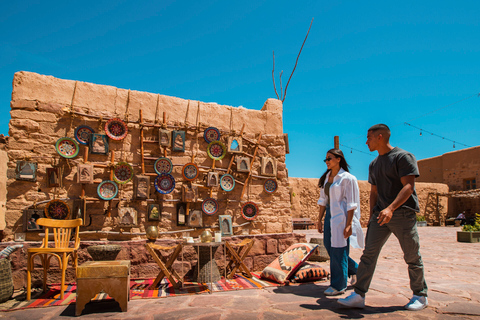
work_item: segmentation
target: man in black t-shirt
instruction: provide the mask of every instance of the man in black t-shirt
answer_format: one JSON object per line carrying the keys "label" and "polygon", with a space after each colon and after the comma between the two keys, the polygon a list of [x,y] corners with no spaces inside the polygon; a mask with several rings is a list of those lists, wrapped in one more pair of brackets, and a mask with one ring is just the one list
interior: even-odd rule
{"label": "man in black t-shirt", "polygon": [[419,176],[416,158],[410,153],[397,147],[392,147],[389,142],[390,130],[385,124],[379,124],[371,127],[368,131],[366,143],[371,151],[377,151],[379,155],[371,163],[369,169],[369,181],[371,185],[370,202],[370,217],[365,242],[365,248],[357,272],[357,281],[354,286],[355,291],[346,298],[337,301],[344,306],[361,308],[365,307],[365,295],[369,288],[381,249],[392,233],[397,237],[403,252],[405,261],[408,265],[408,269],[410,280],[410,287],[413,292],[413,297],[404,307],[408,310],[420,310],[428,306],[427,293],[427,287],[424,277],[424,268],[419,249],[419,239],[416,224],[416,214],[419,210],[418,199],[415,189],[415,178]]}

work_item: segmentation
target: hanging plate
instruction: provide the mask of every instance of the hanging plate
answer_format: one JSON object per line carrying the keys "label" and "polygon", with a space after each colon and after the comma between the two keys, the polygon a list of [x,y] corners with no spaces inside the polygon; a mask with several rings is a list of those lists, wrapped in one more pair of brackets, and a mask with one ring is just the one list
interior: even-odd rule
{"label": "hanging plate", "polygon": [[212,141],[216,141],[220,140],[220,133],[218,129],[214,127],[210,127],[204,130],[204,138],[207,143],[211,143]]}
{"label": "hanging plate", "polygon": [[223,190],[228,192],[233,190],[235,186],[235,181],[233,176],[229,174],[226,174],[222,176],[220,180],[220,186]]}
{"label": "hanging plate", "polygon": [[74,140],[70,138],[66,137],[61,137],[63,138],[58,139],[55,147],[58,154],[65,158],[73,158],[77,156],[79,152],[79,147],[78,143]]}
{"label": "hanging plate", "polygon": [[225,145],[222,142],[218,141],[214,141],[210,142],[207,148],[207,152],[210,158],[214,160],[222,160],[226,154],[226,149]]}
{"label": "hanging plate", "polygon": [[85,125],[81,125],[75,129],[74,136],[75,138],[78,142],[79,143],[83,145],[88,145],[89,141],[90,135],[94,133],[94,130],[90,127]]}
{"label": "hanging plate", "polygon": [[251,202],[246,202],[242,207],[242,216],[247,220],[254,220],[256,216],[258,213],[258,207],[255,203]]}
{"label": "hanging plate", "polygon": [[123,120],[116,118],[107,121],[105,125],[105,131],[108,137],[114,140],[120,140],[124,139],[127,135],[128,131],[127,126]]}
{"label": "hanging plate", "polygon": [[47,218],[54,219],[58,219],[62,220],[68,218],[70,214],[70,209],[67,204],[67,203],[61,200],[52,200],[47,203],[47,204],[44,211]]}
{"label": "hanging plate", "polygon": [[215,199],[211,198],[206,198],[202,203],[202,211],[207,215],[214,215],[218,210],[218,203]]}
{"label": "hanging plate", "polygon": [[125,162],[119,162],[116,166],[115,164],[114,173],[114,181],[120,184],[124,184],[130,181],[133,177],[133,169],[131,165]]}
{"label": "hanging plate", "polygon": [[101,199],[106,200],[112,200],[116,196],[118,192],[118,188],[116,183],[113,181],[109,180],[105,180],[99,184],[97,189],[97,193]]}
{"label": "hanging plate", "polygon": [[198,166],[194,163],[188,163],[184,165],[182,169],[182,175],[187,181],[191,181],[195,180],[198,176],[199,172]]}
{"label": "hanging plate", "polygon": [[278,186],[276,180],[272,179],[267,179],[264,183],[264,188],[265,192],[270,193],[274,193],[276,190]]}
{"label": "hanging plate", "polygon": [[158,175],[155,180],[154,183],[155,188],[159,193],[163,194],[167,194],[172,192],[175,188],[175,181],[174,177],[170,174],[166,173],[161,173],[163,174]]}
{"label": "hanging plate", "polygon": [[172,172],[173,166],[171,160],[165,157],[160,157],[155,161],[154,166],[155,172],[158,174],[166,173],[170,174]]}

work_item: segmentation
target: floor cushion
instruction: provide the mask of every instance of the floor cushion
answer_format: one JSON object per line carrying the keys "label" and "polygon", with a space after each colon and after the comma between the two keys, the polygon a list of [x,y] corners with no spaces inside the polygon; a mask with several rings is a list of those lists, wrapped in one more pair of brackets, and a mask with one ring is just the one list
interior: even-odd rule
{"label": "floor cushion", "polygon": [[303,282],[316,281],[328,277],[329,272],[319,265],[314,263],[308,262],[304,262],[298,269],[295,273],[291,279],[291,281],[296,282]]}

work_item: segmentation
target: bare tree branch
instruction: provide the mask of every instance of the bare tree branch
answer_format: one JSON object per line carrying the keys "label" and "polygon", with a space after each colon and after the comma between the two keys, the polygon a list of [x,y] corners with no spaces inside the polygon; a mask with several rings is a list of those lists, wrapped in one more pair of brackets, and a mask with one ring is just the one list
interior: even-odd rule
{"label": "bare tree branch", "polygon": [[[280,88],[281,94],[283,93],[282,84],[282,80],[283,70],[282,70],[279,75],[280,81],[281,90]],[[283,104],[283,99],[282,102]]]}
{"label": "bare tree branch", "polygon": [[[272,76],[273,84],[276,96],[277,96],[277,99],[280,99],[276,89],[275,81],[274,76],[275,60],[274,51],[272,51],[273,53],[273,63]],[[283,91],[281,90],[280,90],[281,92]]]}
{"label": "bare tree branch", "polygon": [[307,39],[313,22],[313,18],[312,18],[310,26],[307,33],[300,50],[296,60],[295,66],[294,67],[285,88],[285,91],[284,91],[282,103],[283,103],[286,97],[286,94],[289,83],[297,66],[298,60],[299,58],[304,45]]}

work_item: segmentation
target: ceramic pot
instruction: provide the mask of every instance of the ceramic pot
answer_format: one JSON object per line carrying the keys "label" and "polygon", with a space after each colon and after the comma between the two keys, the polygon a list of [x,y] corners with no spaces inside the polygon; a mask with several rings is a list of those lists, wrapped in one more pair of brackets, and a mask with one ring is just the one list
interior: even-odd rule
{"label": "ceramic pot", "polygon": [[200,239],[202,243],[205,243],[212,242],[213,237],[212,236],[212,232],[211,234],[210,230],[204,230],[200,236]]}
{"label": "ceramic pot", "polygon": [[159,233],[158,231],[158,227],[153,225],[152,226],[148,226],[146,230],[146,235],[147,239],[151,240],[153,241],[157,239]]}

